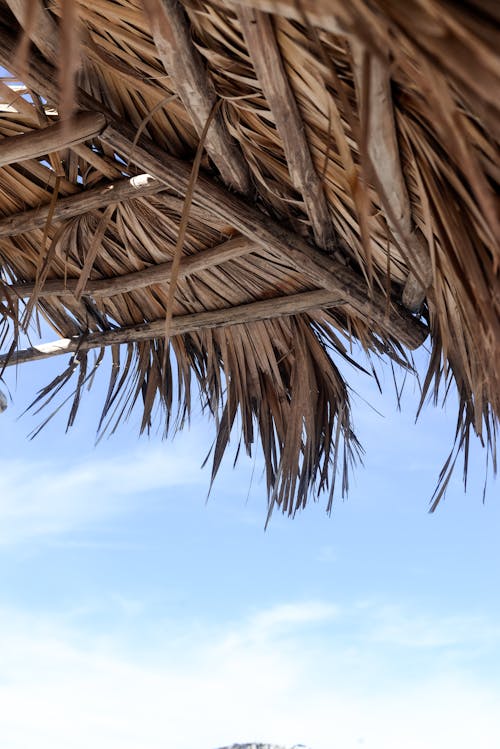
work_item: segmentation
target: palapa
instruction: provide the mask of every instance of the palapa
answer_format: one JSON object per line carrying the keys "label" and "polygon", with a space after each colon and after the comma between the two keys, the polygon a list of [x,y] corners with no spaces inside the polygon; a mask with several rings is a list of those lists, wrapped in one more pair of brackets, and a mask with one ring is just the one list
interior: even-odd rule
{"label": "palapa", "polygon": [[[467,458],[471,430],[477,434],[495,461],[496,430],[500,413],[500,304],[499,271],[500,11],[497,4],[482,0],[459,4],[444,0],[191,0],[0,0],[0,276],[1,367],[71,353],[67,369],[39,393],[38,401],[49,402],[65,382],[76,383],[69,423],[74,421],[82,389],[98,366],[110,364],[112,374],[98,429],[111,429],[141,401],[143,430],[150,428],[156,402],[165,408],[165,429],[180,427],[188,416],[195,385],[216,426],[213,477],[239,418],[242,443],[249,454],[260,440],[265,460],[269,503],[292,515],[311,497],[326,491],[331,509],[336,473],[341,473],[342,494],[348,489],[348,471],[361,449],[352,427],[348,385],[339,368],[343,360],[360,365],[358,352],[412,370],[411,351],[429,342],[429,365],[422,386],[422,400],[454,382],[459,394],[455,446],[441,476],[431,507],[439,502],[460,449]],[[37,312],[53,327],[60,339],[21,350],[17,342]]]}

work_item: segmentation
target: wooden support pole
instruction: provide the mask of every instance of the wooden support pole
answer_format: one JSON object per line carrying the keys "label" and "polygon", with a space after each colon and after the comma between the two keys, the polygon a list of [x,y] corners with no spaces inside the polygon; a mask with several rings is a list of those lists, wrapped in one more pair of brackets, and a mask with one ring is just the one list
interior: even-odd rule
{"label": "wooden support pole", "polygon": [[71,124],[64,122],[58,122],[40,130],[32,131],[28,133],[9,137],[0,140],[0,167],[34,158],[38,158],[65,148],[70,148],[74,145],[86,141],[99,135],[106,126],[107,122],[106,117],[100,112],[80,112],[72,119]]}
{"label": "wooden support pole", "polygon": [[[203,330],[231,326],[298,314],[313,310],[337,306],[343,303],[330,292],[323,290],[316,290],[278,298],[268,299],[234,307],[174,317],[171,322],[170,335],[180,335],[199,332]],[[165,322],[163,318],[146,324],[140,324],[109,331],[90,334],[86,336],[62,339],[52,342],[35,346],[13,353],[10,357],[5,354],[0,356],[0,371],[6,366],[41,360],[68,353],[83,352],[96,348],[118,344],[139,342],[163,337],[165,333]]]}
{"label": "wooden support pole", "polygon": [[[287,227],[276,222],[248,202],[232,194],[207,177],[200,175],[194,191],[193,202],[231,225],[241,233],[266,250],[274,251],[283,261],[302,273],[313,286],[322,287],[343,298],[350,312],[369,323],[374,323],[392,337],[412,349],[419,347],[428,335],[428,328],[397,304],[388,304],[384,295],[375,290],[369,298],[364,280],[351,269],[313,247]],[[110,144],[125,157],[175,190],[185,193],[190,177],[190,165],[168,155],[150,141],[143,140],[134,146],[128,127],[114,122],[106,128],[99,137]]]}
{"label": "wooden support pole", "polygon": [[302,196],[307,214],[310,220],[316,244],[323,249],[331,251],[335,249],[337,242],[324,189],[313,162],[305,132],[302,117],[285,69],[270,15],[249,7],[239,6],[237,14],[262,92],[274,117],[275,124],[282,141],[289,171],[294,187]]}
{"label": "wooden support pole", "polygon": [[[142,0],[150,21],[153,36],[159,57],[191,119],[197,133],[201,134],[217,100],[215,89],[202,57],[194,45],[184,10],[177,0]],[[249,171],[239,147],[230,135],[219,111],[215,116],[207,132],[205,146],[208,153],[213,160],[226,184],[241,193],[249,193],[251,185]]]}
{"label": "wooden support pole", "polygon": [[[140,271],[108,278],[88,280],[82,295],[103,298],[125,293],[152,285],[170,281],[172,270],[172,262],[165,262]],[[246,237],[236,237],[221,244],[198,253],[194,255],[183,258],[178,273],[179,279],[203,271],[256,250],[256,245]],[[49,296],[73,297],[78,283],[78,279],[49,279],[37,293],[37,299]],[[7,292],[24,298],[28,297],[34,292],[35,284],[31,283],[0,286],[0,297],[6,296]]]}

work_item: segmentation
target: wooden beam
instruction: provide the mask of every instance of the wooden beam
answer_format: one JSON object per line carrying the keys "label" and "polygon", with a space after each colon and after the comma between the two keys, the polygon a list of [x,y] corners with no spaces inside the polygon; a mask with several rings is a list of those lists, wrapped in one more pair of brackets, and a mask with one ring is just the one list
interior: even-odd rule
{"label": "wooden beam", "polygon": [[337,35],[346,35],[350,33],[348,29],[343,23],[338,13],[334,15],[330,0],[289,0],[224,0],[230,5],[234,6],[236,12],[242,7],[255,9],[264,12],[278,15],[302,23],[305,15],[309,23]]}
{"label": "wooden beam", "polygon": [[[165,262],[140,271],[113,277],[93,280],[88,281],[82,294],[96,298],[110,297],[153,285],[170,281],[172,271],[172,262]],[[183,278],[189,275],[202,271],[247,254],[257,249],[255,244],[246,237],[236,237],[221,244],[198,253],[194,255],[183,258],[178,273],[178,278]],[[73,297],[78,283],[78,279],[49,279],[37,293],[37,298],[56,296],[67,298]],[[0,297],[5,296],[9,293],[24,298],[28,297],[35,291],[35,284],[31,283],[0,286]]]}
{"label": "wooden beam", "polygon": [[[130,178],[125,178],[104,183],[58,200],[55,205],[52,217],[52,223],[66,220],[75,216],[104,208],[111,203],[118,203],[151,195],[158,195],[159,202],[166,208],[171,210],[181,216],[183,211],[184,199],[167,193],[165,184],[148,174],[140,174]],[[44,228],[49,214],[50,204],[45,204],[39,207],[0,218],[0,238],[13,236],[36,229]],[[189,216],[203,222],[208,222],[214,217],[208,212],[195,205],[191,205]]]}
{"label": "wooden beam", "polygon": [[[64,221],[72,217],[105,207],[111,203],[117,203],[127,200],[157,193],[165,189],[165,185],[148,174],[142,174],[131,178],[126,178],[106,183],[58,200],[54,208],[52,216],[52,222]],[[24,211],[0,218],[0,237],[12,236],[25,232],[44,227],[48,218],[50,207],[50,203],[37,208]],[[174,199],[179,203],[179,199]]]}
{"label": "wooden beam", "polygon": [[58,122],[43,129],[32,131],[28,133],[4,138],[0,142],[0,167],[34,158],[38,158],[65,148],[70,148],[74,145],[86,141],[99,135],[106,126],[107,122],[106,117],[100,112],[81,112],[74,116],[69,126],[67,122]]}
{"label": "wooden beam", "polygon": [[[274,251],[283,261],[301,272],[312,285],[324,288],[342,297],[351,313],[369,323],[374,323],[387,334],[412,349],[419,347],[428,335],[428,328],[397,304],[388,304],[384,295],[375,290],[369,298],[364,280],[356,272],[311,246],[306,241],[283,225],[276,222],[248,202],[231,193],[207,177],[200,175],[194,190],[193,202],[212,214],[225,221],[264,249]],[[185,193],[190,179],[190,165],[166,154],[150,141],[143,140],[134,146],[128,126],[116,123],[105,128],[100,137],[125,157],[175,190]]]}
{"label": "wooden beam", "polygon": [[[420,347],[429,333],[428,327],[395,303],[388,304],[385,296],[375,291],[370,299],[364,282],[356,272],[325,256],[287,228],[272,220],[255,207],[233,195],[208,178],[200,176],[195,187],[194,198],[195,203],[212,215],[226,222],[260,246],[273,249],[280,257],[304,274],[313,285],[322,286],[342,295],[348,311],[368,323],[375,322],[383,332],[412,349]],[[190,165],[172,157],[149,141],[142,140],[140,145],[134,145],[135,132],[128,124],[115,122],[114,126],[106,128],[101,135],[101,139],[115,145],[117,151],[182,195],[186,194],[191,172]],[[26,82],[36,92],[42,95],[50,102],[57,101],[57,87],[54,83],[55,72],[52,66],[42,60],[37,60],[36,65],[31,65]],[[8,68],[16,49],[15,41],[11,32],[0,25],[0,63]],[[77,89],[78,103],[84,108],[105,112],[109,120],[113,119],[112,113],[104,109],[104,105],[81,89]],[[147,162],[152,168],[140,166]]]}
{"label": "wooden beam", "polygon": [[270,15],[249,7],[239,6],[237,13],[260,87],[274,117],[276,127],[282,141],[288,168],[294,187],[302,196],[307,214],[310,220],[316,244],[327,251],[332,251],[338,246],[325,193],[312,159],[302,117],[285,69]]}
{"label": "wooden beam", "polygon": [[[197,135],[201,134],[217,100],[215,88],[200,54],[194,46],[191,33],[184,10],[177,0],[142,0],[149,17],[153,36],[159,57],[193,122]],[[219,111],[208,129],[204,146],[214,162],[226,184],[241,193],[249,193],[251,185],[249,171],[239,146],[230,135]]]}
{"label": "wooden beam", "polygon": [[[416,232],[413,224],[409,196],[401,165],[391,91],[389,66],[384,60],[368,53],[361,43],[352,39],[351,46],[353,55],[356,84],[359,92],[359,102],[362,119],[366,118],[367,140],[367,150],[376,179],[388,226],[397,244],[405,255],[410,268],[410,272],[403,291],[403,304],[412,311],[419,311],[432,280],[432,274],[427,246],[422,235]],[[365,105],[367,112],[362,112]],[[366,73],[368,78],[364,80]]]}
{"label": "wooden beam", "polygon": [[[332,307],[342,304],[341,300],[330,292],[323,290],[316,290],[288,296],[263,300],[230,308],[221,309],[174,317],[171,324],[170,332],[171,336],[199,332],[203,330],[231,326],[299,314],[316,309]],[[59,340],[35,346],[13,353],[10,357],[6,354],[0,356],[0,371],[5,367],[33,361],[41,360],[68,353],[83,352],[96,348],[117,344],[138,342],[163,337],[165,333],[165,320],[163,318],[149,323],[124,327],[116,330],[89,334],[85,336]]]}

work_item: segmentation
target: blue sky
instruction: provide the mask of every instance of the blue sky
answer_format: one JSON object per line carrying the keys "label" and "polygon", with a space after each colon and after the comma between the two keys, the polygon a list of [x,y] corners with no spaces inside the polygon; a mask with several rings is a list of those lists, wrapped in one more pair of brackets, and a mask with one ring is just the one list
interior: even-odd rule
{"label": "blue sky", "polygon": [[236,472],[227,460],[208,500],[209,470],[199,469],[212,437],[211,427],[196,413],[190,429],[168,442],[138,437],[138,417],[133,418],[113,437],[93,446],[98,409],[104,394],[104,378],[84,400],[75,427],[65,436],[63,417],[53,420],[34,442],[25,438],[41,417],[20,416],[36,390],[64,366],[62,360],[29,365],[6,374],[13,401],[0,419],[0,738],[2,748],[133,749],[209,749],[245,740],[307,745],[314,749],[442,749],[497,748],[500,744],[500,621],[498,532],[500,517],[498,482],[490,479],[486,501],[482,503],[484,455],[479,448],[472,453],[469,492],[464,496],[459,469],[437,513],[428,515],[428,503],[454,431],[453,412],[429,407],[415,426],[417,395],[410,384],[405,390],[403,414],[395,410],[390,370],[381,373],[387,390],[382,398],[368,378],[348,372],[360,397],[354,397],[354,423],[366,451],[365,464],[354,473],[348,501],[337,500],[331,518],[325,514],[325,500],[311,506],[292,521],[276,514],[264,533],[266,505],[261,460],[241,462]]}

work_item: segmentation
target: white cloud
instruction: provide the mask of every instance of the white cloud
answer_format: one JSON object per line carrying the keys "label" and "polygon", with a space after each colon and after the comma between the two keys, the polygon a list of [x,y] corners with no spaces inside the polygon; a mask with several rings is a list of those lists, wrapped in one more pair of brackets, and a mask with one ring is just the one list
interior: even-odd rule
{"label": "white cloud", "polygon": [[439,618],[421,614],[409,612],[397,604],[375,607],[371,637],[374,642],[405,648],[418,649],[435,649],[452,648],[458,646],[491,648],[494,644],[500,647],[500,625],[486,622],[479,616],[471,614],[466,616],[447,616]]}
{"label": "white cloud", "polygon": [[0,545],[12,545],[38,537],[60,535],[139,506],[145,494],[155,490],[206,484],[206,476],[201,473],[199,458],[185,449],[169,445],[155,446],[148,444],[135,451],[105,459],[93,454],[84,460],[67,465],[64,461],[40,462],[0,460]]}
{"label": "white cloud", "polygon": [[251,630],[259,632],[260,636],[265,633],[268,634],[277,630],[281,630],[290,626],[304,625],[328,621],[336,617],[338,613],[338,607],[320,601],[314,602],[286,604],[277,605],[257,614],[252,618],[251,625]]}
{"label": "white cloud", "polygon": [[116,641],[92,640],[54,620],[40,620],[11,611],[0,612],[0,732],[2,749],[51,749],[62,746],[68,749],[160,749],[170,745],[176,749],[209,749],[237,742],[261,740],[289,746],[301,742],[315,749],[401,749],[471,749],[497,749],[500,743],[498,720],[500,689],[458,671],[431,673],[419,680],[410,671],[397,681],[386,679],[384,656],[373,654],[379,670],[370,690],[363,687],[364,652],[356,638],[349,644],[354,653],[347,668],[334,632],[312,651],[302,637],[309,625],[311,635],[317,622],[336,621],[344,615],[321,602],[299,602],[271,608],[219,630],[185,631],[181,639],[171,630],[146,654],[131,654]]}

